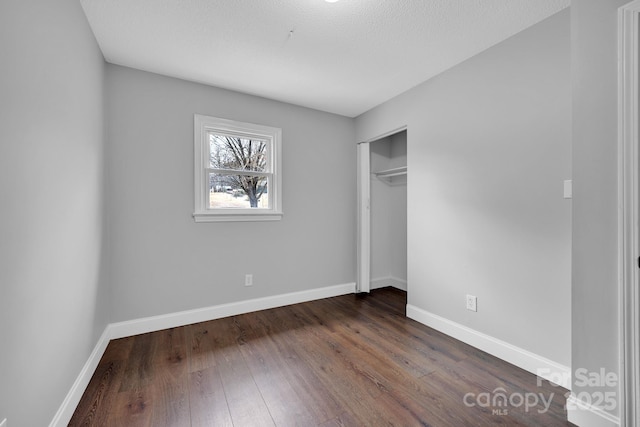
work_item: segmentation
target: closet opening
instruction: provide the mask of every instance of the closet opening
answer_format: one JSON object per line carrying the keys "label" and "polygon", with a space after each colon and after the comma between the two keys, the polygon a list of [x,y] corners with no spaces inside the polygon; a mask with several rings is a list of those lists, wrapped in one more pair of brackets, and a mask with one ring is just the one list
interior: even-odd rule
{"label": "closet opening", "polygon": [[403,128],[373,140],[358,145],[358,208],[358,268],[357,291],[366,293],[373,289],[390,286],[407,291],[407,172],[407,129]]}

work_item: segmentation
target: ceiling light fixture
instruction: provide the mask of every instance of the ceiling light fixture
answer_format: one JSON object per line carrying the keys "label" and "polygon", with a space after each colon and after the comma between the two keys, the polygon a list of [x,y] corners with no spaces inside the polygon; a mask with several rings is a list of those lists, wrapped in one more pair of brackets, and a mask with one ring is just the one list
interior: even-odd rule
{"label": "ceiling light fixture", "polygon": [[339,0],[325,0],[325,2],[332,3],[334,3],[338,1]]}

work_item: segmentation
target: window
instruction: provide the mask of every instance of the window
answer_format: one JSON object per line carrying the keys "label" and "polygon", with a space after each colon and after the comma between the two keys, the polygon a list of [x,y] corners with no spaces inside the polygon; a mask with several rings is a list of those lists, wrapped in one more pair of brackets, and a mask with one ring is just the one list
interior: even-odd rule
{"label": "window", "polygon": [[195,210],[193,215],[196,222],[229,221],[249,221],[278,220],[282,217],[281,202],[281,175],[280,171],[281,129],[200,115],[194,115]]}

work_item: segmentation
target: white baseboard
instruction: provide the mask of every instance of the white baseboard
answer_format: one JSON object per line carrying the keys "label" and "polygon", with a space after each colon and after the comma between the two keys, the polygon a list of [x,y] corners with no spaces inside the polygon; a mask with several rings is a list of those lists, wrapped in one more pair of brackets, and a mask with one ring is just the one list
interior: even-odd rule
{"label": "white baseboard", "polygon": [[115,339],[150,332],[231,316],[304,302],[347,294],[355,292],[355,283],[338,285],[278,295],[219,305],[197,309],[115,323],[109,324],[111,339]]}
{"label": "white baseboard", "polygon": [[109,329],[109,325],[102,334],[84,366],[81,371],[54,417],[50,424],[50,427],[67,426],[76,408],[98,365],[101,358],[105,351],[110,340]]}
{"label": "white baseboard", "polygon": [[95,347],[49,426],[50,427],[60,427],[67,426],[108,345],[110,340],[205,321],[267,309],[353,293],[355,292],[355,283],[344,284],[290,293],[191,310],[109,324],[99,339]]}
{"label": "white baseboard", "polygon": [[576,398],[574,394],[572,394],[567,401],[567,409],[568,421],[580,427],[615,427],[620,426],[620,419],[587,402],[583,402]]}
{"label": "white baseboard", "polygon": [[407,304],[406,311],[408,317],[479,349],[543,378],[551,381],[567,389],[571,390],[571,369],[541,356],[467,327],[409,304]]}
{"label": "white baseboard", "polygon": [[393,287],[402,290],[407,291],[407,281],[405,280],[390,276],[388,277],[378,278],[370,280],[370,289],[377,289],[385,287]]}

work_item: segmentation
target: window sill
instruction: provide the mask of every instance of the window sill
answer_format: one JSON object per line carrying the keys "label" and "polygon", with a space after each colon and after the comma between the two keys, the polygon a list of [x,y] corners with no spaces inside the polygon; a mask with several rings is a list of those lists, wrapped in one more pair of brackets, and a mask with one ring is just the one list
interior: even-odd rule
{"label": "window sill", "polygon": [[195,222],[233,222],[264,221],[280,221],[283,215],[281,212],[269,212],[195,212],[193,215]]}

